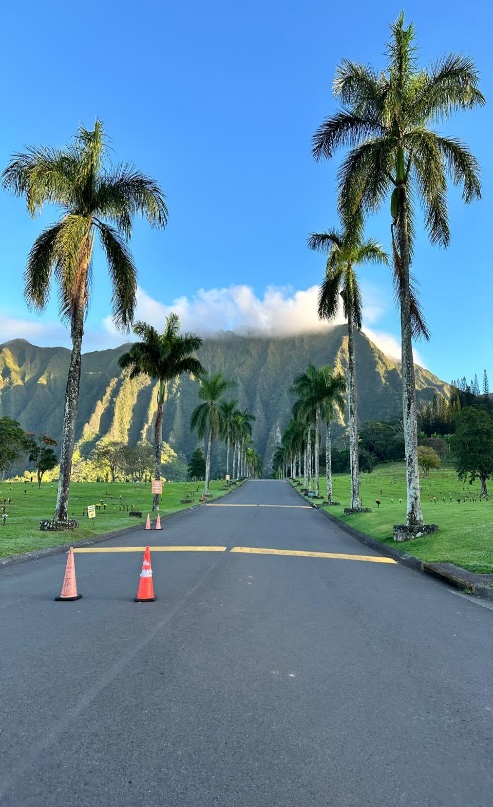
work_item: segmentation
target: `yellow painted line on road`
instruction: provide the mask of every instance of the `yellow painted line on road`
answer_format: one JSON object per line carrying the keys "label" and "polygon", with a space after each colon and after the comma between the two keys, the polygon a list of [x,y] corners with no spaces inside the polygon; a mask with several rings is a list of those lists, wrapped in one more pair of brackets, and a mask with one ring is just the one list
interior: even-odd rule
{"label": "yellow painted line on road", "polygon": [[[182,546],[150,546],[150,552],[223,552],[228,548],[224,546],[195,546],[186,545]],[[142,552],[146,549],[145,545],[136,547],[108,547],[102,548],[98,547],[80,548],[73,548],[74,553],[115,553]]]}
{"label": "yellow painted line on road", "polygon": [[260,505],[254,504],[234,504],[220,503],[213,502],[205,504],[208,507],[212,507],[210,506],[217,507],[257,507]]}
{"label": "yellow painted line on road", "polygon": [[265,504],[260,504],[259,507],[277,508],[294,509],[308,509],[313,510],[313,507],[310,505],[287,505]]}
{"label": "yellow painted line on road", "polygon": [[[277,549],[239,546],[230,549],[230,553],[254,554],[334,559],[393,564],[397,564],[393,559],[379,556],[369,556],[350,554],[316,552],[297,550],[285,550]],[[175,546],[150,546],[150,552],[225,552],[229,548],[224,546],[207,546],[177,545]],[[80,554],[101,553],[120,553],[143,552],[146,547],[142,546],[118,547],[94,547],[74,548],[72,552]]]}
{"label": "yellow painted line on road", "polygon": [[230,550],[231,553],[264,554],[267,555],[293,556],[300,557],[325,558],[379,563],[396,564],[396,561],[390,558],[378,556],[369,556],[350,554],[330,553],[290,550],[269,549],[265,548],[245,547],[235,547]]}

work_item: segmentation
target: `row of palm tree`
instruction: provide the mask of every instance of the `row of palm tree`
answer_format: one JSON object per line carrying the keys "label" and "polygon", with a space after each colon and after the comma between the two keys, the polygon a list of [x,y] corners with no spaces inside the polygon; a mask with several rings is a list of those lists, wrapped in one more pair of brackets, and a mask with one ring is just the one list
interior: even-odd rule
{"label": "row of palm tree", "polygon": [[230,449],[233,448],[232,471],[234,478],[255,475],[259,472],[259,459],[251,444],[252,423],[256,419],[248,411],[238,409],[238,400],[224,400],[223,395],[235,386],[235,382],[227,381],[220,372],[210,375],[201,375],[199,379],[199,398],[203,401],[192,412],[190,423],[192,431],[196,431],[199,439],[206,439],[205,495],[209,494],[212,443],[218,437],[226,443],[226,475],[230,477]]}
{"label": "row of palm tree", "polygon": [[[333,315],[337,291],[341,294],[348,323],[348,334],[361,327],[361,300],[354,274],[349,268],[360,262],[350,259],[355,250],[363,250],[362,229],[365,217],[380,210],[384,202],[389,203],[393,277],[400,310],[403,390],[403,419],[407,480],[407,524],[411,529],[422,527],[423,520],[420,497],[417,446],[416,399],[412,341],[417,336],[430,337],[419,306],[411,270],[416,224],[415,210],[417,202],[424,212],[426,230],[432,243],[447,247],[450,240],[446,194],[448,177],[456,185],[461,185],[463,200],[468,203],[481,197],[479,165],[467,146],[457,138],[441,136],[433,128],[434,124],[449,118],[453,112],[471,109],[486,102],[478,87],[479,77],[473,60],[458,54],[449,54],[428,69],[418,67],[414,26],[405,27],[402,13],[392,26],[385,70],[376,70],[369,66],[343,60],[337,69],[333,87],[334,96],[341,102],[341,108],[323,122],[313,136],[313,154],[316,160],[331,159],[338,148],[347,149],[338,176],[338,204],[342,227],[340,235],[332,231],[310,237],[310,247],[329,250],[326,278],[320,292],[319,315],[330,319]],[[351,429],[352,507],[360,505],[356,482],[357,446],[354,423]],[[348,374],[350,406],[350,421],[356,418],[354,362]],[[374,243],[373,260],[389,261]]]}
{"label": "row of palm tree", "polygon": [[283,469],[282,476],[286,475],[289,467],[292,476],[297,477],[303,468],[306,488],[311,490],[312,470],[313,465],[314,490],[315,496],[320,497],[319,449],[322,427],[325,424],[326,439],[325,444],[326,474],[326,493],[328,502],[332,503],[331,444],[331,423],[334,419],[337,410],[343,409],[345,403],[343,395],[346,389],[346,383],[342,374],[334,374],[328,365],[318,368],[311,362],[306,371],[297,375],[290,391],[298,396],[292,408],[292,417],[274,454],[274,466]]}

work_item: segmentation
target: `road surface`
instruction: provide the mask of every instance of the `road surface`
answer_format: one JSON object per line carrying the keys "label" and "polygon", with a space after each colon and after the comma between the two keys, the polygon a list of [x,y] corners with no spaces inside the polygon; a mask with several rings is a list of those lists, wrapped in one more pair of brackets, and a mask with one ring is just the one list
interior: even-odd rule
{"label": "road surface", "polygon": [[[493,629],[493,610],[439,582],[379,556],[350,537],[301,500],[286,482],[251,481],[221,500],[165,520],[162,532],[138,529],[93,548],[131,550],[75,553],[78,589],[84,598],[74,602],[57,602],[65,567],[64,554],[13,564],[0,570],[0,804],[4,807],[217,807],[490,807],[493,803]],[[135,603],[144,544],[150,543],[156,603]],[[192,551],[157,551],[176,546],[199,547]],[[256,553],[260,549],[279,550],[282,554]]]}

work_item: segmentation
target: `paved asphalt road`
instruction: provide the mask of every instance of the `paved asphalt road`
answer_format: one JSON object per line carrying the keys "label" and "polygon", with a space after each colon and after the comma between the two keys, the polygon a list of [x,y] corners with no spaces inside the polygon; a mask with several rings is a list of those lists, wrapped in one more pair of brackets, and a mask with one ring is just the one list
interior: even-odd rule
{"label": "paved asphalt road", "polygon": [[[142,561],[142,551],[122,553],[81,553],[75,555],[79,602],[53,602],[61,587],[65,565],[64,554],[13,564],[0,570],[0,804],[4,807],[304,807],[490,807],[493,803],[493,667],[493,611],[431,579],[398,564],[346,559],[213,551],[151,553],[157,602],[134,604]],[[138,530],[94,547],[181,545],[269,548],[379,557],[331,524],[317,511],[306,506],[286,482],[249,482],[222,500],[165,521],[163,532]]]}

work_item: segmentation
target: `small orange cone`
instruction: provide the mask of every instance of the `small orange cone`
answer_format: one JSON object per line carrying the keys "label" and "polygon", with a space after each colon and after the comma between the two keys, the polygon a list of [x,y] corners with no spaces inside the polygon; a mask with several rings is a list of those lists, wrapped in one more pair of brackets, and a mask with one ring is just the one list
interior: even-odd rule
{"label": "small orange cone", "polygon": [[155,529],[158,530],[162,530],[160,518],[160,514],[158,512]]}
{"label": "small orange cone", "polygon": [[57,601],[72,601],[80,599],[83,596],[77,594],[77,589],[75,569],[75,564],[73,552],[73,548],[70,547],[68,554],[64,578],[60,595],[54,599]]}
{"label": "small orange cone", "polygon": [[145,549],[137,596],[134,601],[137,602],[150,602],[155,601],[153,586],[150,552],[150,548],[148,545]]}
{"label": "small orange cone", "polygon": [[147,530],[151,530],[151,526],[149,513],[148,512],[146,523],[145,529]]}

